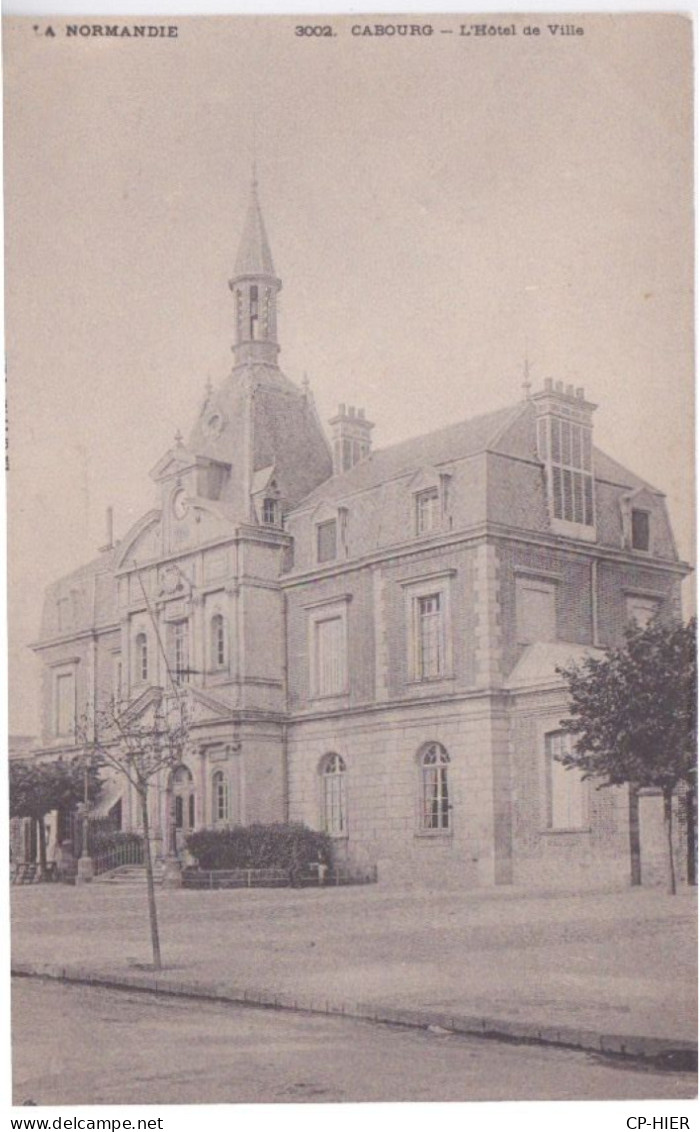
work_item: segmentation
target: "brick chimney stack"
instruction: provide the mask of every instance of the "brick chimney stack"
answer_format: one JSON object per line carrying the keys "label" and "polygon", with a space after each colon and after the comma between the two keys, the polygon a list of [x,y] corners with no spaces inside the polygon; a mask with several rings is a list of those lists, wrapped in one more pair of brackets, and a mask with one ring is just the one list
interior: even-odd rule
{"label": "brick chimney stack", "polygon": [[364,410],[340,403],[337,415],[328,422],[333,427],[333,469],[335,475],[342,474],[369,456],[371,448],[371,431],[375,425],[366,419]]}

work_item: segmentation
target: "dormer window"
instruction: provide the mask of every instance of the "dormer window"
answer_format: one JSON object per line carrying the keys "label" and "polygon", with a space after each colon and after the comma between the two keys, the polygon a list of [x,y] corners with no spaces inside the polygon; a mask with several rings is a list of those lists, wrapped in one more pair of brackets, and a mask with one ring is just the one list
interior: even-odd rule
{"label": "dormer window", "polygon": [[335,560],[337,556],[337,523],[335,519],[331,519],[318,524],[316,528],[317,556],[317,562],[322,563]]}
{"label": "dormer window", "polygon": [[588,541],[595,541],[595,497],[592,443],[592,414],[596,406],[585,399],[583,389],[546,379],[544,390],[531,396],[537,415],[537,446],[539,456],[545,466],[548,502],[551,525],[554,533]]}
{"label": "dormer window", "polygon": [[553,417],[550,421],[553,505],[554,518],[593,527],[593,481],[591,465],[591,439],[590,430],[576,423]]}
{"label": "dormer window", "polygon": [[631,512],[631,535],[632,549],[647,552],[650,550],[650,516],[648,511],[633,508]]}
{"label": "dormer window", "polygon": [[415,526],[417,535],[426,534],[436,529],[440,523],[440,503],[438,487],[418,492],[415,497]]}
{"label": "dormer window", "polygon": [[263,525],[270,526],[279,526],[279,512],[278,501],[273,498],[266,498],[263,500],[262,515],[262,519]]}

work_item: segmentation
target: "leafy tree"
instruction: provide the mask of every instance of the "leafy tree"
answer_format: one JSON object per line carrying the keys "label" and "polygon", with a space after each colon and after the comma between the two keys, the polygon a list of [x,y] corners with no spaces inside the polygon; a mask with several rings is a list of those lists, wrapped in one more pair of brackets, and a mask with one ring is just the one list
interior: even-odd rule
{"label": "leafy tree", "polygon": [[672,895],[676,890],[672,835],[673,795],[682,786],[694,791],[697,741],[696,685],[697,681],[696,630],[695,618],[686,625],[655,619],[645,627],[628,626],[623,647],[608,649],[604,658],[590,657],[578,665],[557,669],[569,685],[571,718],[562,721],[562,727],[574,737],[571,752],[560,759],[567,768],[578,768],[584,778],[595,778],[601,787],[629,784],[635,789],[656,788],[663,794],[668,890]]}
{"label": "leafy tree", "polygon": [[30,817],[38,823],[40,870],[45,874],[47,862],[45,816],[53,810],[70,811],[87,796],[88,802],[97,796],[100,786],[99,771],[94,767],[86,769],[84,761],[77,757],[69,760],[60,759],[43,762],[27,759],[12,759],[9,767],[10,817]]}

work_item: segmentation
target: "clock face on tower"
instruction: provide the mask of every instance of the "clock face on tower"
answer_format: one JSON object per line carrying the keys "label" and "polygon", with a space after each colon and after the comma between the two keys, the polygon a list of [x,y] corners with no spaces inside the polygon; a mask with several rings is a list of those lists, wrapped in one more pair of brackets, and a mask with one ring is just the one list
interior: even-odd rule
{"label": "clock face on tower", "polygon": [[179,488],[172,497],[172,508],[174,516],[178,519],[184,518],[188,509],[188,504],[186,494],[183,488]]}

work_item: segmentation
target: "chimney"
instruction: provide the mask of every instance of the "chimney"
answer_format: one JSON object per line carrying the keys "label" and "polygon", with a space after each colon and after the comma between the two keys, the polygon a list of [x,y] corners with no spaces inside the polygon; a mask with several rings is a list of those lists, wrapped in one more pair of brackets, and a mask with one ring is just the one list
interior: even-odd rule
{"label": "chimney", "polygon": [[342,474],[369,456],[371,448],[371,431],[374,425],[366,419],[364,409],[340,404],[337,415],[328,422],[333,427],[333,469],[335,475]]}

